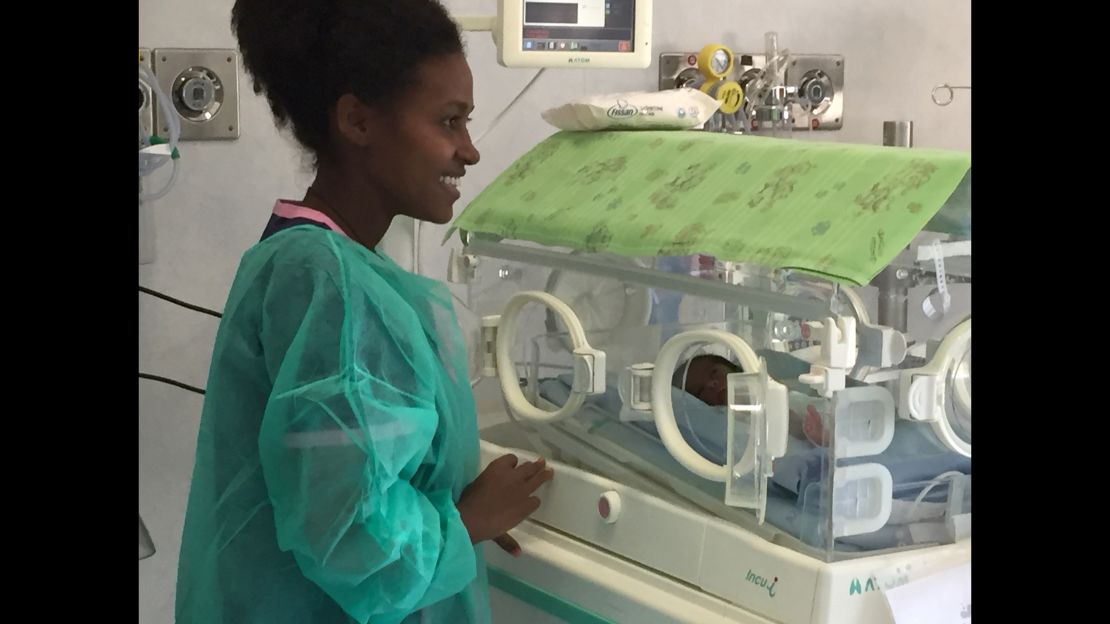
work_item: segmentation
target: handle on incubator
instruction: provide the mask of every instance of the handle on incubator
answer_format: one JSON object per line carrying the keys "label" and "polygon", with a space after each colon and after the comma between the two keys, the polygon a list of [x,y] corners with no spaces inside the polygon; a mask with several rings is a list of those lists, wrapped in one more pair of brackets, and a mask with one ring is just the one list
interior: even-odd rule
{"label": "handle on incubator", "polygon": [[[698,344],[719,343],[729,347],[736,355],[745,371],[753,372],[760,369],[760,360],[752,348],[738,336],[720,330],[703,329],[688,331],[675,335],[664,344],[657,357],[652,377],[651,396],[655,422],[662,441],[668,452],[684,467],[700,477],[717,482],[727,482],[729,475],[729,467],[717,464],[706,459],[689,445],[680,433],[675,419],[671,394],[671,377],[679,358],[687,347]],[[751,453],[747,452],[739,464],[751,464],[753,460],[746,457]]]}
{"label": "handle on incubator", "polygon": [[[606,365],[605,352],[590,347],[581,323],[570,307],[556,296],[540,291],[522,291],[510,298],[498,322],[496,344],[497,374],[503,394],[510,408],[516,415],[528,420],[547,423],[562,420],[577,413],[584,402],[586,395],[604,393]],[[570,396],[561,408],[550,412],[529,403],[521,390],[511,352],[515,338],[520,311],[529,303],[538,303],[546,306],[556,313],[567,328],[570,336],[574,361],[573,368],[574,374]]]}

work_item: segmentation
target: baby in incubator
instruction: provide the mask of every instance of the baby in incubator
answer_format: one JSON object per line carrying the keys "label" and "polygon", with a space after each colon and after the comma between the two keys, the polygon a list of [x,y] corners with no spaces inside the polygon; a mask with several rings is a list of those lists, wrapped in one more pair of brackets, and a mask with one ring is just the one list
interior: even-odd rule
{"label": "baby in incubator", "polygon": [[[685,363],[678,366],[672,379],[672,384],[684,390],[708,405],[715,406],[727,405],[727,374],[745,372],[738,364],[718,355],[707,354],[696,356]],[[792,392],[789,413],[789,433],[792,437],[807,441],[817,446],[827,446],[829,442],[829,435],[823,428],[820,415],[812,401],[805,400],[805,396]]]}

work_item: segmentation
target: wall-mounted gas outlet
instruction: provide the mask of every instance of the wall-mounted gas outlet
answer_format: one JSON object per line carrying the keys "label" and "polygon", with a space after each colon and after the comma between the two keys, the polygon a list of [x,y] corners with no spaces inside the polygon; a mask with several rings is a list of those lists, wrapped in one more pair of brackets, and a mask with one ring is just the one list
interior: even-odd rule
{"label": "wall-mounted gas outlet", "polygon": [[[155,49],[152,54],[154,70],[160,86],[169,97],[181,123],[181,140],[233,140],[239,138],[238,65],[237,51],[229,49]],[[156,126],[161,134],[168,135],[170,128],[162,110],[158,110],[155,116]]]}
{"label": "wall-mounted gas outlet", "polygon": [[[155,95],[147,85],[140,81],[138,87],[138,105],[140,133],[140,144],[144,139],[148,139],[154,132],[153,109],[157,106],[154,101]],[[139,63],[152,70],[150,55],[150,50],[141,48],[139,50]]]}
{"label": "wall-mounted gas outlet", "polygon": [[[795,129],[804,129],[807,122],[816,130],[835,130],[843,128],[844,94],[844,56],[830,54],[792,54],[784,76],[786,86],[791,96]],[[662,53],[659,58],[659,90],[693,86],[699,82],[701,75],[697,67],[698,52]],[[745,92],[745,106],[750,114],[754,107],[754,101],[760,94],[748,92],[753,79],[759,76],[766,62],[765,54],[735,53],[733,68],[725,78],[739,83]]]}

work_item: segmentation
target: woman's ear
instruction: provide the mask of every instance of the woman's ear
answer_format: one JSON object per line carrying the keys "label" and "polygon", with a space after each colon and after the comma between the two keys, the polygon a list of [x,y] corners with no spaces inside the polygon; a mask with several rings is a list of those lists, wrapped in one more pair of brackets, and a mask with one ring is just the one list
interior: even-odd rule
{"label": "woman's ear", "polygon": [[343,139],[359,147],[367,147],[373,142],[380,122],[380,112],[365,104],[355,95],[348,93],[341,96],[335,105],[335,118],[337,130]]}

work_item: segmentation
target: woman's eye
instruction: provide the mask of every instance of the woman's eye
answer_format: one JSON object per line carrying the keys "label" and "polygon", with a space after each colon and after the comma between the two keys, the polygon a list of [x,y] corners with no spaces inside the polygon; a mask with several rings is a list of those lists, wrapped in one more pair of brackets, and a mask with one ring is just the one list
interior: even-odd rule
{"label": "woman's eye", "polygon": [[469,117],[455,116],[444,120],[444,125],[451,129],[460,129],[466,126],[471,120]]}

